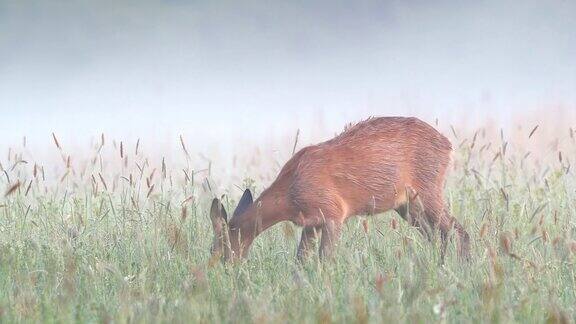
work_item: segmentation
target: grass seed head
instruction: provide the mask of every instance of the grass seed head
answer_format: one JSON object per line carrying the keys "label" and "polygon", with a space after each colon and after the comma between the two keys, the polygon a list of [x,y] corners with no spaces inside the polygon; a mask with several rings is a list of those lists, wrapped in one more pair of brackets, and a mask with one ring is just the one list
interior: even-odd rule
{"label": "grass seed head", "polygon": [[4,197],[7,197],[15,193],[15,191],[19,188],[21,184],[20,181],[17,181],[17,182],[9,187],[8,188],[5,192]]}

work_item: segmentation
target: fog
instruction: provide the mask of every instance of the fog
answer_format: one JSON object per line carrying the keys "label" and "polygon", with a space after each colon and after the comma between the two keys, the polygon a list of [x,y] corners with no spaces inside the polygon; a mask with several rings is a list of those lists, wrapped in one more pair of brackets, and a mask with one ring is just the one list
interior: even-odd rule
{"label": "fog", "polygon": [[239,142],[258,143],[293,134],[298,127],[307,138],[328,136],[347,123],[375,115],[415,115],[427,120],[438,118],[443,122],[472,124],[489,118],[505,124],[524,114],[553,106],[576,110],[576,1],[571,1],[421,1],[272,1],[44,1],[22,1],[0,0],[0,147],[2,151],[25,136],[31,144],[48,146],[53,131],[66,143],[81,145],[103,132],[115,138],[133,139],[141,138],[152,145],[178,145],[178,135],[183,134],[195,150],[214,145],[236,149]]}

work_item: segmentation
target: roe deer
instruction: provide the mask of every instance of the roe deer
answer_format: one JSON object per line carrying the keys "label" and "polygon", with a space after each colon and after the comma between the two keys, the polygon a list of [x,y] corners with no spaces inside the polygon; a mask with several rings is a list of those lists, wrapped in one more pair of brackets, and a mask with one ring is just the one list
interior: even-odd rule
{"label": "roe deer", "polygon": [[280,221],[291,221],[303,228],[296,258],[303,260],[307,257],[317,238],[321,239],[319,253],[322,258],[331,257],[339,238],[344,220],[355,215],[372,215],[394,209],[412,225],[417,227],[428,240],[432,238],[431,230],[438,229],[441,235],[441,257],[443,261],[450,230],[454,229],[458,239],[458,256],[466,260],[470,255],[470,242],[469,235],[456,219],[447,212],[443,199],[443,187],[452,149],[450,141],[431,126],[416,118],[391,117],[369,119],[348,127],[338,136],[325,142],[303,148],[286,163],[273,183],[253,202],[251,191],[245,191],[231,219],[227,220],[226,211],[218,199],[213,200],[210,213],[215,236],[211,253],[221,255],[226,260],[244,257],[256,236]]}

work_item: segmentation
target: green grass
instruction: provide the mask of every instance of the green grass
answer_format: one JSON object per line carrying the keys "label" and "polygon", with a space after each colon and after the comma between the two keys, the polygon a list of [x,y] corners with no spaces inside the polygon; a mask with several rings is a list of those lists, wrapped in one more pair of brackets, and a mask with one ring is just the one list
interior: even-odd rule
{"label": "green grass", "polygon": [[[573,171],[568,168],[569,159],[575,159],[573,141],[560,162],[556,151],[546,159],[526,158],[520,146],[493,144],[488,148],[479,141],[473,145],[466,141],[458,148],[446,188],[446,199],[452,212],[468,230],[472,239],[472,261],[463,264],[457,261],[453,242],[444,265],[439,264],[438,242],[430,243],[393,213],[366,218],[355,218],[347,222],[335,261],[322,263],[315,259],[302,266],[295,263],[295,251],[301,230],[290,224],[280,224],[257,239],[247,261],[227,266],[209,259],[212,234],[207,213],[211,197],[229,192],[228,208],[232,208],[242,191],[214,183],[223,178],[214,173],[194,173],[189,166],[169,168],[160,163],[152,167],[140,153],[124,163],[126,152],[106,158],[109,162],[90,159],[104,154],[96,148],[85,165],[68,163],[48,181],[32,161],[17,162],[27,158],[12,152],[0,171],[0,184],[8,188],[20,181],[21,185],[0,201],[0,322],[307,322],[509,322],[534,323],[576,319],[576,182]],[[247,184],[261,191],[266,184],[247,180]]]}

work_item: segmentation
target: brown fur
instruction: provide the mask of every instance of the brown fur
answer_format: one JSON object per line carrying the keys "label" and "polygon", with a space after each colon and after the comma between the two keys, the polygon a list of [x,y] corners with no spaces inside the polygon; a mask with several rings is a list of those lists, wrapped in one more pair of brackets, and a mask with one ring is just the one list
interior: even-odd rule
{"label": "brown fur", "polygon": [[[352,216],[367,214],[372,215],[394,209],[405,219],[421,230],[423,234],[430,238],[430,229],[439,228],[443,242],[442,257],[445,249],[448,232],[454,228],[458,238],[458,254],[466,259],[469,255],[469,237],[465,230],[446,210],[443,199],[443,186],[452,148],[449,140],[429,125],[416,118],[392,117],[370,118],[347,128],[343,133],[328,141],[302,149],[287,162],[272,185],[262,193],[260,197],[243,212],[233,217],[229,223],[229,248],[223,251],[227,258],[245,255],[254,238],[260,233],[278,222],[289,221],[304,227],[298,253],[300,259],[305,258],[316,238],[322,236],[320,252],[323,257],[331,255],[340,233],[343,221]],[[223,233],[216,233],[219,238]]]}

